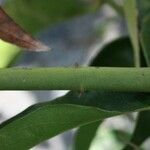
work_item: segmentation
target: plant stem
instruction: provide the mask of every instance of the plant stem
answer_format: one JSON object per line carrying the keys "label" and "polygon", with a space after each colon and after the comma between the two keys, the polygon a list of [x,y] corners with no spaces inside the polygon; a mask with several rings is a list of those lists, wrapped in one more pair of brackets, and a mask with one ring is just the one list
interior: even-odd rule
{"label": "plant stem", "polygon": [[140,58],[140,49],[136,48],[138,49],[134,49],[134,57],[135,67],[138,67],[138,69],[141,65]]}
{"label": "plant stem", "polygon": [[129,33],[133,47],[135,67],[140,67],[140,52],[139,39],[138,20],[138,12],[136,4],[136,0],[125,0],[124,3],[124,8],[125,16],[127,21],[127,25],[128,27]]}
{"label": "plant stem", "polygon": [[0,69],[0,90],[97,90],[118,91],[123,91],[146,92],[150,92],[150,69],[146,68],[100,68],[88,67],[86,68],[52,68],[18,69]]}

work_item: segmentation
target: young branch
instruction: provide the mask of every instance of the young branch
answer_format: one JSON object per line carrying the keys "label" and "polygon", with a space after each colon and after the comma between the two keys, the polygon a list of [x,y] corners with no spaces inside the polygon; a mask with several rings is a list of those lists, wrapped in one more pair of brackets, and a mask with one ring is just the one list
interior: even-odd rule
{"label": "young branch", "polygon": [[146,92],[150,92],[150,69],[148,68],[98,68],[88,67],[86,68],[52,68],[18,69],[0,69],[0,90],[84,90],[100,90],[115,91]]}

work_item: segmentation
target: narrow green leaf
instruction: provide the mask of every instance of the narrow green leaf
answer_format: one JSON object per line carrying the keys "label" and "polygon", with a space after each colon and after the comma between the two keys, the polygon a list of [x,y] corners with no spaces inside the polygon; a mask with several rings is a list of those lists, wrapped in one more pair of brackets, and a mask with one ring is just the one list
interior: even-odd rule
{"label": "narrow green leaf", "polygon": [[124,3],[124,9],[127,22],[129,33],[129,34],[131,38],[132,43],[134,51],[134,54],[135,66],[138,67],[140,66],[140,49],[138,35],[138,21],[137,17],[138,13],[136,4],[136,0],[125,0]]}
{"label": "narrow green leaf", "polygon": [[113,116],[133,111],[137,111],[150,108],[150,95],[148,94],[124,93],[119,93],[91,92],[82,94],[78,93],[71,93],[65,96],[54,101],[36,105],[29,108],[24,112],[13,118],[7,121],[0,126],[0,147],[4,150],[24,149],[28,149],[45,140],[63,132],[70,129],[87,124]]}
{"label": "narrow green leaf", "polygon": [[101,121],[96,121],[98,122],[91,123],[83,126],[79,128],[76,134],[75,141],[74,150],[88,150],[92,142],[92,141],[94,138],[96,134],[96,132],[97,130],[100,125]]}
{"label": "narrow green leaf", "polygon": [[150,134],[150,111],[142,111],[144,112],[140,112],[137,119],[137,124],[131,139],[129,144],[123,149],[126,150],[131,150],[135,147],[134,146],[136,147],[140,147],[143,142],[148,138],[149,138]]}
{"label": "narrow green leaf", "polygon": [[138,12],[139,18],[140,34],[140,39],[142,47],[143,52],[147,65],[150,66],[150,50],[149,41],[150,35],[149,37],[150,32],[149,28],[150,22],[150,1],[148,0],[137,0]]}
{"label": "narrow green leaf", "polygon": [[150,27],[149,29],[150,23],[150,16],[149,16],[145,18],[142,24],[141,37],[141,41],[142,45],[145,58],[148,66],[150,66],[150,46],[149,42],[150,36]]}
{"label": "narrow green leaf", "polygon": [[148,0],[143,0],[145,1],[141,0],[136,0],[137,2],[138,10],[139,20],[141,24],[145,18],[146,17],[150,15],[150,1]]}
{"label": "narrow green leaf", "polygon": [[42,1],[32,0],[28,1],[24,0],[7,0],[4,6],[8,13],[25,29],[29,32],[31,33],[35,33],[40,30],[45,28],[54,23],[56,23],[80,14],[82,14],[86,11],[88,7],[93,7],[90,5],[83,5],[85,4],[80,1],[72,0],[59,0],[59,2],[55,0],[45,0],[41,2]]}

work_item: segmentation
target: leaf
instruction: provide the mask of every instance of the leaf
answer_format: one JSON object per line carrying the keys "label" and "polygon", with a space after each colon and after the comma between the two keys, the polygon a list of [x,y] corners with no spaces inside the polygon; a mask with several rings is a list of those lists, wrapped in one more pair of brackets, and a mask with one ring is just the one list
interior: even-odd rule
{"label": "leaf", "polygon": [[92,141],[94,138],[96,134],[96,132],[98,128],[100,125],[101,121],[99,121],[89,124],[83,126],[79,128],[75,136],[75,142],[74,149],[77,150],[89,150],[90,144],[91,146]]}
{"label": "leaf", "polygon": [[15,61],[16,55],[17,57],[20,53],[20,49],[16,46],[3,41],[0,41],[0,68],[2,68],[9,67],[12,63],[14,59]]}
{"label": "leaf", "polygon": [[149,16],[150,14],[150,1],[148,0],[143,0],[145,1],[141,0],[136,0],[137,2],[138,11],[139,19],[139,20],[142,25],[143,20],[144,22],[145,17]]}
{"label": "leaf", "polygon": [[130,41],[128,37],[124,37],[117,39],[109,43],[105,46],[102,49],[92,61],[91,64],[91,66],[95,66],[116,67],[130,67],[134,66],[133,55],[133,49]]}
{"label": "leaf", "polygon": [[41,41],[36,40],[28,34],[18,25],[6,14],[4,10],[0,7],[0,37],[1,39],[14,44],[24,48],[30,49],[34,51],[44,51],[49,49],[49,47],[48,47],[40,42]]}
{"label": "leaf", "polygon": [[50,26],[51,25],[55,23],[55,24],[75,16],[79,16],[79,15],[90,11],[95,8],[95,3],[99,3],[98,0],[95,1],[90,3],[89,5],[80,0],[79,1],[75,0],[59,0],[59,2],[55,0],[45,0],[41,2],[42,1],[32,0],[29,1],[25,0],[7,0],[5,4],[4,5],[5,9],[7,10],[10,15],[12,15],[15,20],[25,28],[23,29],[25,29],[31,33],[36,33],[40,30]]}
{"label": "leaf", "polygon": [[149,30],[150,22],[150,16],[149,16],[145,18],[142,24],[141,37],[141,41],[142,45],[145,58],[148,66],[150,66],[150,47],[149,43],[150,35],[150,28]]}
{"label": "leaf", "polygon": [[89,92],[82,95],[79,93],[71,93],[61,98],[59,98],[54,101],[36,105],[29,108],[25,111],[12,119],[7,121],[0,126],[0,147],[4,150],[24,149],[28,149],[43,141],[47,139],[55,136],[67,130],[96,121],[104,119],[113,116],[133,111],[139,111],[145,109],[149,109],[150,103],[150,94],[143,95],[145,94],[127,93],[119,93],[107,92],[109,93],[101,92]]}
{"label": "leaf", "polygon": [[123,130],[117,129],[113,129],[113,133],[115,137],[116,140],[120,143],[124,145],[126,145],[128,142],[131,136],[131,134]]}
{"label": "leaf", "polygon": [[138,116],[136,126],[133,134],[129,144],[123,149],[126,150],[132,150],[133,148],[133,146],[138,147],[140,147],[143,142],[148,138],[149,138],[150,134],[150,111],[142,111],[144,112],[140,112]]}
{"label": "leaf", "polygon": [[138,12],[136,4],[136,0],[125,0],[124,3],[124,9],[127,22],[129,33],[132,43],[134,51],[134,56],[135,66],[138,67],[140,66],[140,48],[139,44],[138,31],[139,33],[138,28],[138,22],[137,15],[138,17]]}
{"label": "leaf", "polygon": [[137,2],[139,13],[139,21],[140,25],[139,23],[140,29],[140,39],[141,43],[144,56],[146,60],[147,65],[150,66],[150,48],[149,43],[150,35],[149,37],[150,32],[149,28],[150,22],[150,1],[148,0],[137,0]]}

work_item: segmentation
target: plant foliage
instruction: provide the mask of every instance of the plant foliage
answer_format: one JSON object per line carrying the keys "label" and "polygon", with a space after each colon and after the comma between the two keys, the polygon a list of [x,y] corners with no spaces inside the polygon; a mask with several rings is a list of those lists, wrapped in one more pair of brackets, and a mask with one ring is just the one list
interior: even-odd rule
{"label": "plant foliage", "polygon": [[[150,46],[149,42],[150,38],[150,0],[124,0],[122,6],[113,0],[99,1],[95,0],[95,2],[86,4],[81,0],[77,1],[73,0],[60,0],[59,3],[55,0],[46,0],[41,3],[41,1],[33,0],[28,1],[22,0],[7,0],[3,7],[12,18],[26,30],[34,34],[50,25],[84,13],[96,11],[101,6],[106,3],[110,5],[127,23],[129,33],[127,37],[122,37],[108,43],[99,51],[88,67],[84,68],[77,67],[71,68],[54,68],[18,69],[10,68],[4,69],[0,69],[0,90],[45,90],[50,89],[67,90],[65,89],[72,90],[64,96],[60,97],[49,102],[37,104],[30,107],[24,111],[10,119],[4,122],[0,126],[0,149],[5,150],[15,150],[19,149],[24,150],[29,149],[36,145],[61,133],[74,128],[78,128],[73,148],[76,150],[85,150],[89,149],[92,141],[100,124],[106,119],[115,116],[127,114],[127,113],[138,112],[138,115],[135,129],[129,142],[124,145],[124,150],[129,150],[135,148],[139,148],[142,144],[150,135],[150,109],[150,71],[148,67],[150,64]],[[11,38],[7,31],[7,33],[0,32],[0,38],[6,36],[5,40],[15,44],[19,41],[7,40]],[[16,29],[22,33],[29,37],[30,35],[23,31],[23,29],[12,20],[11,21]],[[146,65],[145,68],[139,68],[142,66],[141,61],[146,61]],[[8,28],[7,21],[4,27],[0,24],[4,29]],[[12,36],[16,37],[18,33],[13,32]],[[8,57],[4,62],[10,57],[10,53],[8,53]],[[23,40],[22,35],[18,40]],[[2,67],[6,66],[7,62]]]}

